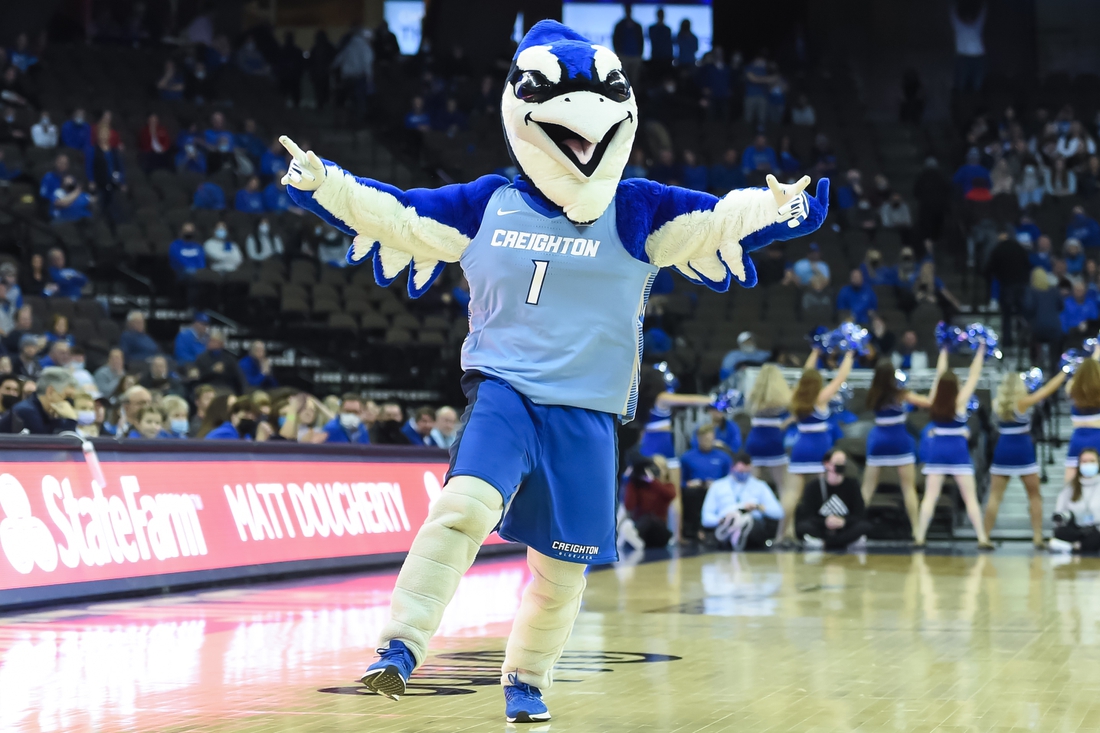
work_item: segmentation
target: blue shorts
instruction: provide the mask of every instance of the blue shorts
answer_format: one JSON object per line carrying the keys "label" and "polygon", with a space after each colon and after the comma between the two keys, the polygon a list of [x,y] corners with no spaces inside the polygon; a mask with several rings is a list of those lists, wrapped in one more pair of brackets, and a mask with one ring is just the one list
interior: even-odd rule
{"label": "blue shorts", "polygon": [[524,544],[551,558],[585,564],[616,562],[617,416],[569,406],[537,405],[502,380],[472,370],[463,376],[462,385],[468,400],[451,453],[449,476],[472,476],[486,481],[502,494],[505,510],[497,530],[502,538]]}

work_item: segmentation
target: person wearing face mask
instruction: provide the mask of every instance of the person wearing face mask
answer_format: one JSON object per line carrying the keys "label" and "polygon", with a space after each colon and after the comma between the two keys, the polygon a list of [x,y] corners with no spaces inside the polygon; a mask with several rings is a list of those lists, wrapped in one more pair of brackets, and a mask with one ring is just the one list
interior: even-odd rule
{"label": "person wearing face mask", "polygon": [[190,426],[188,405],[184,399],[175,395],[168,395],[161,401],[161,406],[167,419],[165,426],[166,437],[184,439],[189,437]]}
{"label": "person wearing face mask", "polygon": [[361,420],[362,402],[360,396],[354,393],[347,393],[341,399],[340,412],[323,427],[328,436],[326,442],[333,443],[368,444],[371,442],[368,430]]}
{"label": "person wearing face mask", "polygon": [[1054,516],[1054,536],[1047,545],[1052,552],[1075,552],[1094,553],[1100,550],[1100,529],[1097,525],[1100,519],[1100,454],[1094,448],[1086,448],[1079,454],[1078,471],[1058,495]]}
{"label": "person wearing face mask", "polygon": [[751,458],[746,452],[734,455],[732,471],[729,475],[713,482],[708,489],[702,508],[702,527],[714,532],[715,539],[723,546],[736,550],[753,549],[767,546],[776,534],[779,522],[784,516],[783,508],[768,485],[752,475]]}
{"label": "person wearing face mask", "polygon": [[865,514],[865,506],[859,484],[855,479],[845,476],[847,457],[843,450],[833,449],[824,458],[824,475],[819,478],[817,487],[808,486],[799,509],[797,527],[807,549],[843,550],[856,543],[858,547],[865,541],[869,526]]}
{"label": "person wearing face mask", "polygon": [[68,371],[59,367],[50,367],[43,370],[37,378],[36,391],[30,394],[23,400],[13,405],[11,409],[0,418],[0,433],[56,434],[75,430],[77,426],[77,413],[71,401],[76,393],[76,381]]}
{"label": "person wearing face mask", "polygon": [[7,374],[0,377],[0,413],[6,413],[12,409],[12,407],[22,399],[22,385],[18,377],[12,374]]}
{"label": "person wearing face mask", "polygon": [[[258,420],[251,401],[249,397],[242,397],[235,400],[232,405],[227,407],[228,413],[227,417],[218,425],[205,434],[205,439],[266,441],[270,436],[272,432],[269,422]],[[208,416],[216,415],[218,411],[215,407],[221,398],[216,398],[208,412]]]}
{"label": "person wearing face mask", "polygon": [[100,437],[100,427],[96,419],[97,415],[95,407],[95,402],[91,396],[85,393],[78,393],[73,400],[73,405],[77,415],[76,419],[77,423],[76,432],[85,438]]}
{"label": "person wearing face mask", "polygon": [[70,119],[64,122],[61,129],[61,142],[63,146],[78,150],[82,152],[91,145],[91,125],[86,121],[84,108],[75,108]]}
{"label": "person wearing face mask", "polygon": [[77,381],[78,389],[88,393],[93,399],[99,397],[100,393],[93,376],[86,368],[86,357],[84,349],[79,346],[75,346],[70,349],[70,359],[67,365],[67,368]]}
{"label": "person wearing face mask", "polygon": [[241,265],[243,261],[243,254],[239,245],[229,239],[229,231],[227,225],[223,222],[217,222],[213,234],[204,244],[204,248],[209,268],[214,272],[227,273],[236,271]]}
{"label": "person wearing face mask", "polygon": [[246,241],[246,250],[249,258],[255,262],[263,261],[275,256],[284,256],[284,244],[281,236],[272,230],[271,224],[267,217],[260,219],[254,232],[250,233]]}
{"label": "person wearing face mask", "polygon": [[205,249],[198,243],[195,226],[192,222],[188,221],[181,226],[180,236],[171,243],[169,250],[169,261],[172,268],[178,278],[186,278],[207,267]]}

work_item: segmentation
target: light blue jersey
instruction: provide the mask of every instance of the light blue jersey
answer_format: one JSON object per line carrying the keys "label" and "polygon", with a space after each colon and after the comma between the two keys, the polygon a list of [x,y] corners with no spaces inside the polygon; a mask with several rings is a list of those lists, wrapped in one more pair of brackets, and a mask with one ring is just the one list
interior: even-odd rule
{"label": "light blue jersey", "polygon": [[462,349],[462,367],[500,378],[536,404],[578,407],[632,418],[636,407],[642,343],[642,318],[652,282],[659,269],[628,254],[616,232],[614,203],[591,225],[577,226],[561,214],[547,216],[531,206],[514,186],[504,186],[491,196],[480,228],[459,260],[470,285],[470,330]]}

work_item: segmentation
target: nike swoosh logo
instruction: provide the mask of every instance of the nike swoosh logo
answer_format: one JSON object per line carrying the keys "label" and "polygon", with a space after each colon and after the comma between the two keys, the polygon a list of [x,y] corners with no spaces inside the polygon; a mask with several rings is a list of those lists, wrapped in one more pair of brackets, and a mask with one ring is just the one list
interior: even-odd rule
{"label": "nike swoosh logo", "polygon": [[510,210],[506,211],[498,208],[497,213],[498,216],[502,216],[517,213],[521,210]]}

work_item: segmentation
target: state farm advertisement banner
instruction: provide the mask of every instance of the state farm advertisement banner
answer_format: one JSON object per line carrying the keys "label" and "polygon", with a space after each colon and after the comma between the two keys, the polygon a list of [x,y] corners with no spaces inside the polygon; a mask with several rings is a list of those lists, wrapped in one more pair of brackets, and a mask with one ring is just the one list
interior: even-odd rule
{"label": "state farm advertisement banner", "polygon": [[86,464],[77,453],[75,461],[41,462],[0,462],[0,591],[66,583],[106,580],[284,562],[405,552],[427,515],[429,504],[441,491],[446,463],[264,460],[260,457],[224,460],[125,461]]}

